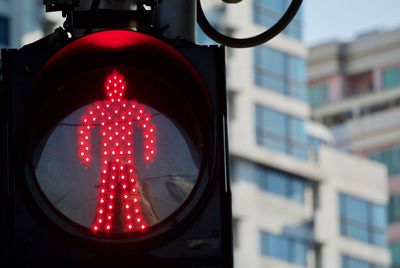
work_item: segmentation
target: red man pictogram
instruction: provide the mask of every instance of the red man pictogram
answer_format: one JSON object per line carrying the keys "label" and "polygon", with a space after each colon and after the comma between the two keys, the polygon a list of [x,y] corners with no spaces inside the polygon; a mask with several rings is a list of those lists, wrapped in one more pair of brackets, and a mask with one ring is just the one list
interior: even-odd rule
{"label": "red man pictogram", "polygon": [[155,127],[151,121],[151,114],[145,111],[143,106],[136,102],[123,99],[127,84],[123,76],[115,70],[107,77],[104,85],[107,99],[90,106],[82,117],[82,125],[78,130],[78,154],[83,164],[88,165],[91,161],[91,152],[90,134],[94,127],[99,126],[100,130],[102,149],[102,163],[96,214],[92,227],[93,232],[122,232],[140,230],[145,230],[147,226],[142,209],[137,179],[137,172],[135,171],[133,135],[134,127],[138,126],[142,129],[144,149],[144,161],[152,161],[156,153],[155,142]]}

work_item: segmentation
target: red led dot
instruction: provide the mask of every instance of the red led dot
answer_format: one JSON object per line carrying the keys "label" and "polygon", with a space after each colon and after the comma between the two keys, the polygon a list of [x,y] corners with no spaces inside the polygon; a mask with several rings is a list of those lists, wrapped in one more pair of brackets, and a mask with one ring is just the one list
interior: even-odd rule
{"label": "red led dot", "polygon": [[135,213],[139,213],[139,209],[135,209]]}
{"label": "red led dot", "polygon": [[102,219],[99,219],[98,222],[101,223],[102,223]]}
{"label": "red led dot", "polygon": [[101,189],[101,192],[104,193],[105,193],[105,189]]}
{"label": "red led dot", "polygon": [[116,187],[113,185],[111,185],[111,189],[114,189]]}
{"label": "red led dot", "polygon": [[111,210],[113,208],[112,205],[109,205],[109,209]]}
{"label": "red led dot", "polygon": [[124,190],[126,187],[125,183],[122,187],[123,187]]}
{"label": "red led dot", "polygon": [[129,197],[126,195],[124,195],[124,198],[127,199]]}
{"label": "red led dot", "polygon": [[95,225],[93,229],[96,231],[98,230],[98,227],[96,226]]}
{"label": "red led dot", "polygon": [[85,159],[87,163],[88,161],[89,163],[90,159],[88,157]]}
{"label": "red led dot", "polygon": [[127,219],[131,219],[131,216],[129,215],[126,216]]}
{"label": "red led dot", "polygon": [[107,230],[110,230],[111,228],[110,224],[109,226],[108,224],[106,227]]}
{"label": "red led dot", "polygon": [[128,203],[125,207],[127,210],[129,207]]}
{"label": "red led dot", "polygon": [[140,222],[142,220],[139,218],[137,218],[137,222]]}
{"label": "red led dot", "polygon": [[107,218],[109,219],[107,220],[111,220],[112,218],[112,216],[110,214]]}
{"label": "red led dot", "polygon": [[149,160],[151,158],[148,156],[146,156],[146,160]]}
{"label": "red led dot", "polygon": [[136,192],[136,189],[134,188],[133,187],[132,192]]}
{"label": "red led dot", "polygon": [[135,204],[138,200],[137,198],[134,198],[134,199]]}
{"label": "red led dot", "polygon": [[103,214],[103,210],[101,208],[99,211],[100,214]]}
{"label": "red led dot", "polygon": [[110,195],[109,198],[112,199],[113,199],[113,195]]}
{"label": "red led dot", "polygon": [[144,230],[145,229],[145,225],[141,225],[141,229]]}
{"label": "red led dot", "polygon": [[100,203],[104,203],[104,199],[102,199],[101,198]]}
{"label": "red led dot", "polygon": [[132,229],[132,225],[128,225],[128,228],[131,229]]}

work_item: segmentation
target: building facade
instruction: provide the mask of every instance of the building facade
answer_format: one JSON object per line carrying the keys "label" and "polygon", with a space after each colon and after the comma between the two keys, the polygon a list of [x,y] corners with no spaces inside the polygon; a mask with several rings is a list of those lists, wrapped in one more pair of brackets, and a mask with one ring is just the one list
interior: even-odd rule
{"label": "building facade", "polygon": [[13,48],[17,48],[37,40],[47,34],[53,31],[56,25],[61,25],[62,19],[60,12],[45,14],[42,0],[0,0],[0,47],[4,48],[8,47]]}
{"label": "building facade", "polygon": [[[327,128],[311,120],[311,111],[307,98],[306,81],[307,49],[302,42],[302,14],[300,14],[284,32],[266,44],[251,49],[227,50],[230,148],[231,158],[231,178],[233,182],[233,199],[235,258],[236,267],[322,267],[326,268],[389,267],[390,259],[386,238],[387,175],[384,166],[331,148],[335,139]],[[225,5],[209,6],[208,17],[219,30],[231,35],[242,37],[259,33],[275,23],[291,1],[254,0],[241,2],[237,7],[229,8]]]}
{"label": "building facade", "polygon": [[309,73],[309,94],[313,118],[327,125],[335,138],[335,147],[377,161],[386,165],[388,170],[389,182],[390,202],[388,208],[388,219],[389,223],[388,234],[389,247],[392,254],[392,268],[400,268],[400,29],[377,31],[364,34],[347,43],[337,42],[330,42],[318,45],[310,49]]}
{"label": "building facade", "polygon": [[[389,267],[390,258],[386,245],[386,234],[385,207],[387,203],[387,174],[383,165],[343,153],[329,147],[334,141],[330,131],[320,124],[311,121],[311,110],[307,101],[306,71],[307,49],[302,42],[302,15],[300,14],[283,33],[264,45],[255,48],[239,50],[227,49],[227,70],[228,80],[229,122],[233,200],[235,256],[235,267],[263,267],[286,268],[304,267],[343,268],[365,267],[374,268]],[[233,8],[228,8],[219,1],[203,1],[211,20],[217,23],[220,30],[239,36],[249,36],[263,31],[277,20],[291,1],[285,0],[245,0]],[[0,14],[9,21],[0,23],[0,27],[7,25],[7,35],[1,34],[2,46],[17,47],[40,37],[46,32],[45,28],[52,29],[60,18],[53,14],[55,20],[44,17],[42,1],[20,0],[0,0]],[[22,19],[20,10],[23,6],[30,15]]]}

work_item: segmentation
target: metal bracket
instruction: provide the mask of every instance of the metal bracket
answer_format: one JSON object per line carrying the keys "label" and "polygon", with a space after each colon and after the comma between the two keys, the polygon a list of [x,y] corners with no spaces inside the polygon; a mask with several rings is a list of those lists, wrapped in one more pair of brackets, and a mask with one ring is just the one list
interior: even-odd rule
{"label": "metal bracket", "polygon": [[74,9],[80,6],[80,0],[42,0],[47,12],[62,11],[62,16],[67,18],[64,23],[64,28],[74,36],[77,29],[85,29],[86,34],[92,31],[92,29],[123,28],[131,28],[135,27],[138,31],[145,32],[153,32],[154,23],[155,9],[160,1],[161,0],[137,0],[137,10],[125,10],[103,9],[76,10]]}

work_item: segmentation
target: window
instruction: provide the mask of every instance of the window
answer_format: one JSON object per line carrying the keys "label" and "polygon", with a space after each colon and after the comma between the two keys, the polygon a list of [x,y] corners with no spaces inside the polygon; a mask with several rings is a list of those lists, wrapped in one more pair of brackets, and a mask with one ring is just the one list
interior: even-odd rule
{"label": "window", "polygon": [[258,175],[261,188],[262,189],[275,194],[279,195],[296,202],[300,203],[304,203],[304,196],[305,190],[307,186],[307,182],[303,179],[296,176],[294,176],[278,171],[273,170],[266,168],[258,167]]}
{"label": "window", "polygon": [[349,196],[341,193],[339,198],[340,212],[340,233],[345,236],[380,246],[386,246],[386,229],[387,225],[386,208],[383,206],[370,203],[361,199]]}
{"label": "window", "polygon": [[364,261],[357,258],[346,256],[342,256],[342,268],[384,268],[384,266],[380,266],[375,264]]}
{"label": "window", "polygon": [[283,235],[279,236],[270,234],[262,231],[261,236],[261,251],[263,255],[272,257],[281,260],[303,266],[307,266],[307,256],[309,251],[311,247],[309,242],[298,239],[291,238]]}
{"label": "window", "polygon": [[391,244],[390,247],[391,254],[392,258],[392,262],[393,268],[397,268],[400,267],[400,243],[396,243],[398,244]]}
{"label": "window", "polygon": [[400,86],[400,66],[395,67],[389,68],[388,68],[383,71],[382,80],[382,88],[385,89],[390,89],[395,87]]}
{"label": "window", "polygon": [[243,159],[235,158],[231,161],[232,178],[235,180],[239,179],[242,180],[246,180],[257,185],[263,190],[267,191],[286,198],[292,201],[300,203],[304,203],[304,197],[306,189],[310,187],[310,183],[306,179],[283,172],[259,165]]}
{"label": "window", "polygon": [[[254,22],[263,26],[270,27],[274,25],[281,17],[284,13],[291,2],[291,0],[253,0],[253,18]],[[298,13],[293,20],[283,32],[285,34],[294,38],[301,40],[302,38],[302,10],[300,9]]]}
{"label": "window", "polygon": [[9,21],[7,18],[3,17],[0,16],[0,44],[3,45],[9,45]]}
{"label": "window", "polygon": [[257,144],[267,147],[270,149],[275,150],[289,154],[301,159],[307,159],[308,143],[307,145],[308,138],[305,129],[305,123],[303,119],[298,118],[258,105],[256,107],[256,140]]}
{"label": "window", "polygon": [[369,158],[376,161],[381,163],[387,166],[388,170],[388,174],[391,176],[400,173],[400,147],[398,146],[396,147],[389,148],[381,151],[375,152],[369,155]]}
{"label": "window", "polygon": [[388,217],[389,222],[399,222],[400,220],[400,195],[396,195],[398,196],[392,196],[390,197],[388,213],[389,214]]}
{"label": "window", "polygon": [[255,83],[259,86],[283,94],[288,95],[301,100],[306,100],[306,92],[305,88],[306,74],[306,64],[304,59],[284,53],[278,50],[265,46],[259,46],[254,49],[255,75]]}
{"label": "window", "polygon": [[328,85],[326,84],[319,84],[310,86],[308,92],[308,97],[310,105],[313,107],[319,106],[328,102],[329,98],[328,97]]}

